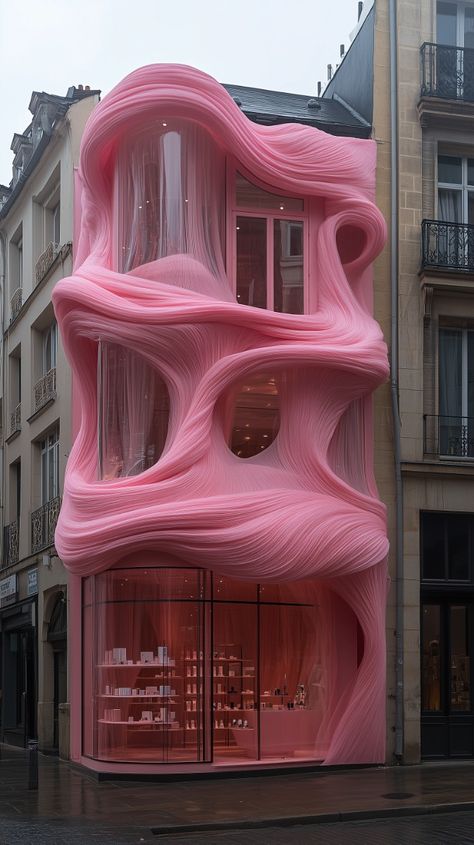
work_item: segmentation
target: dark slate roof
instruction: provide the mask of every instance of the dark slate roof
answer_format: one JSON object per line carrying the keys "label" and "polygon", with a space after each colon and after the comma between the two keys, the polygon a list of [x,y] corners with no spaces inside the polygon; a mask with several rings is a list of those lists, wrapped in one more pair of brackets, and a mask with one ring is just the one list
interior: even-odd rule
{"label": "dark slate roof", "polygon": [[228,84],[224,84],[224,87],[241,108],[248,118],[259,124],[271,125],[285,123],[297,123],[316,127],[331,134],[366,138],[370,136],[371,127],[364,119],[339,100],[262,89]]}

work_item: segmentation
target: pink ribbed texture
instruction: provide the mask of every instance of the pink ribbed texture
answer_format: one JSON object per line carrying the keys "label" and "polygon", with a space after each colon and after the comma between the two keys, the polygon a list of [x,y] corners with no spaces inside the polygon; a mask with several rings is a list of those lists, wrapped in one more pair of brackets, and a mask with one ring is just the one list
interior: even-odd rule
{"label": "pink ribbed texture", "polygon": [[[371,315],[371,263],[384,244],[384,220],[372,202],[375,173],[375,146],[372,142],[337,137],[297,125],[263,127],[250,123],[216,80],[185,66],[145,66],[124,79],[96,108],[86,128],[81,149],[82,220],[73,276],[59,282],[52,296],[65,347],[74,375],[74,399],[80,411],[80,426],[67,466],[63,501],[55,542],[60,555],[72,573],[88,575],[102,571],[126,556],[150,550],[233,577],[257,581],[317,578],[336,603],[352,608],[364,634],[364,655],[348,686],[334,680],[323,732],[327,763],[383,762],[385,751],[385,622],[387,540],[384,508],[377,497],[372,468],[371,392],[388,377],[386,349],[379,327]],[[187,275],[205,281],[209,271],[189,255],[169,256],[125,275],[114,271],[112,181],[114,150],[126,135],[162,115],[199,123],[230,154],[261,181],[295,196],[324,198],[325,219],[317,225],[317,244],[309,283],[317,293],[317,308],[311,315],[287,315],[246,306],[173,285],[173,280]],[[142,355],[168,383],[172,410],[166,447],[158,463],[138,476],[106,481],[97,481],[97,340],[122,344]],[[244,462],[231,453],[224,439],[219,399],[249,373],[283,371],[292,373],[283,402],[279,435],[269,449]],[[364,233],[362,252],[343,266],[336,245],[336,233],[343,227],[348,239],[354,226]],[[345,659],[336,635],[329,637],[329,609],[327,651],[336,666]]]}

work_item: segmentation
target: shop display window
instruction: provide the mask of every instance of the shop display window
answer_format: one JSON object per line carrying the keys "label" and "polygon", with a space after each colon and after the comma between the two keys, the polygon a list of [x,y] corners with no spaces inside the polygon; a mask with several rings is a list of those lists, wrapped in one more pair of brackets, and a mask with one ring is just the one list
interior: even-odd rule
{"label": "shop display window", "polygon": [[314,582],[260,586],[254,583],[236,581],[194,568],[132,568],[111,570],[83,581],[83,690],[84,698],[83,753],[99,760],[136,763],[205,763],[226,764],[275,759],[315,759],[318,733],[324,716],[325,682],[320,659],[318,589]]}

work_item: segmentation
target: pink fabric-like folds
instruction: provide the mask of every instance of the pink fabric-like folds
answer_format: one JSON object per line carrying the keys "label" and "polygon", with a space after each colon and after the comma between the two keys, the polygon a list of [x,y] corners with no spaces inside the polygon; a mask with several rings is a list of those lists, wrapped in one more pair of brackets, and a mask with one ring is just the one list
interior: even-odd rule
{"label": "pink fabric-like folds", "polygon": [[[216,80],[188,67],[156,65],[140,69],[122,81],[95,110],[86,128],[81,151],[82,220],[73,276],[58,283],[52,296],[65,347],[74,375],[74,400],[81,413],[79,428],[68,463],[62,508],[56,535],[57,551],[73,573],[85,575],[101,572],[128,555],[153,550],[234,578],[263,582],[315,578],[323,580],[322,595],[337,594],[335,618],[344,603],[355,613],[364,636],[364,656],[352,679],[345,671],[343,690],[335,682],[320,740],[326,749],[326,762],[381,762],[384,758],[385,616],[387,538],[384,506],[378,501],[372,468],[371,392],[388,377],[386,349],[379,327],[371,316],[371,263],[383,246],[386,227],[372,200],[376,146],[371,142],[330,136],[317,130],[294,125],[263,127],[250,123]],[[228,278],[218,279],[194,254],[170,254],[123,274],[115,269],[114,162],[122,139],[162,117],[194,122],[210,135],[218,148],[236,159],[260,181],[324,207],[324,218],[311,231],[316,237],[309,281],[318,307],[310,314],[292,316],[230,302]],[[159,461],[138,475],[98,481],[97,435],[97,351],[99,342],[119,344],[141,356],[163,379],[169,392],[170,414],[166,443]],[[244,461],[230,451],[224,432],[229,430],[222,400],[245,376],[267,371],[282,377],[280,432],[267,450]],[[343,265],[336,241],[354,227],[363,234],[361,251]]]}

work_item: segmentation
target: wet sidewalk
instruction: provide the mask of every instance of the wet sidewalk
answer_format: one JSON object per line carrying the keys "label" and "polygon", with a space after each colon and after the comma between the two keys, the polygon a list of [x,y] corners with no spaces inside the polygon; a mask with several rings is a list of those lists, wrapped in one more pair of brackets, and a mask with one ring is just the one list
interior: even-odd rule
{"label": "wet sidewalk", "polygon": [[39,755],[39,791],[28,791],[27,757],[24,751],[1,746],[0,773],[0,842],[3,821],[23,818],[38,824],[67,824],[71,827],[88,825],[91,831],[89,841],[95,841],[101,831],[101,842],[156,842],[170,834],[227,829],[247,829],[270,826],[317,823],[474,809],[474,762],[425,764],[421,766],[304,771],[281,774],[162,782],[97,781],[65,762]]}

